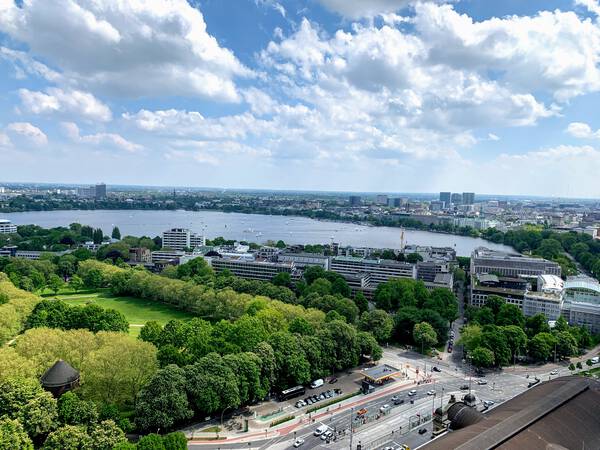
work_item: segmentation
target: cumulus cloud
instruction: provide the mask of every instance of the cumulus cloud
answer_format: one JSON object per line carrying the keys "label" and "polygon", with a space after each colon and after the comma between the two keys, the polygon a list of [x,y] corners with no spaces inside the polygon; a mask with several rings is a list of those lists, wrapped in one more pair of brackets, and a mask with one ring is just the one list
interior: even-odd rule
{"label": "cumulus cloud", "polygon": [[5,130],[9,135],[17,138],[21,138],[28,143],[33,144],[37,146],[41,146],[47,144],[48,140],[46,134],[41,130],[37,127],[28,122],[13,122],[6,126]]}
{"label": "cumulus cloud", "polygon": [[251,71],[242,64],[231,51],[220,46],[216,39],[207,32],[203,14],[185,0],[145,1],[140,0],[120,2],[105,0],[59,0],[55,1],[27,0],[20,6],[11,1],[4,1],[0,7],[0,29],[17,41],[27,44],[33,54],[44,59],[60,69],[66,77],[92,90],[96,89],[126,97],[182,95],[198,96],[221,101],[240,101],[234,78],[252,76]]}
{"label": "cumulus cloud", "polygon": [[567,129],[567,133],[576,138],[583,139],[600,139],[600,130],[593,131],[591,127],[587,123],[577,122],[573,122],[568,125]]}
{"label": "cumulus cloud", "polygon": [[85,135],[81,135],[79,128],[74,122],[63,122],[61,125],[64,132],[72,142],[79,143],[90,144],[96,146],[104,146],[106,145],[124,150],[133,153],[138,151],[144,148],[140,145],[129,141],[118,134],[112,133],[100,133]]}
{"label": "cumulus cloud", "polygon": [[[372,17],[383,14],[396,12],[409,6],[415,3],[415,0],[318,0],[321,4],[331,11],[338,13],[348,18],[357,19],[368,17]],[[443,2],[443,0],[438,1]]]}
{"label": "cumulus cloud", "polygon": [[51,87],[46,89],[46,92],[32,91],[25,89],[20,89],[19,94],[22,104],[21,108],[27,112],[35,114],[48,114],[57,113],[76,116],[95,121],[106,122],[112,120],[112,113],[108,106],[103,103],[89,93],[77,90],[66,90]]}

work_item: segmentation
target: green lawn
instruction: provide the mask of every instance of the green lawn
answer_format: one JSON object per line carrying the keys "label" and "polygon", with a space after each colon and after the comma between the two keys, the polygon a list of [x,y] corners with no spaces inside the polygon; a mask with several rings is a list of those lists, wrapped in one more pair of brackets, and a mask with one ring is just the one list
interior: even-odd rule
{"label": "green lawn", "polygon": [[148,300],[129,297],[116,297],[107,292],[96,292],[94,293],[86,293],[66,295],[57,295],[58,298],[72,305],[84,305],[90,303],[94,303],[104,308],[111,308],[121,312],[125,315],[130,324],[130,334],[134,336],[138,335],[141,327],[148,321],[155,321],[163,325],[173,319],[188,319],[194,316],[190,314],[176,309],[167,305]]}

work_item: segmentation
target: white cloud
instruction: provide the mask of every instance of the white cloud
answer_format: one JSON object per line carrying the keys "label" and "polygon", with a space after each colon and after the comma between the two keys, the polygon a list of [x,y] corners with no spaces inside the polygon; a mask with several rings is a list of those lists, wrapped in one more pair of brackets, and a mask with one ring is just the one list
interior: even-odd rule
{"label": "white cloud", "polygon": [[0,47],[0,57],[14,64],[16,75],[19,79],[25,78],[26,74],[33,75],[44,79],[51,82],[59,82],[63,81],[62,75],[43,64],[35,60],[25,52],[13,50],[6,47]]}
{"label": "white cloud", "polygon": [[0,146],[4,147],[8,147],[11,146],[11,142],[9,136],[4,133],[0,132]]}
{"label": "white cloud", "polygon": [[575,0],[575,4],[583,6],[591,12],[597,15],[598,16],[600,16],[600,5],[598,1],[599,0]]}
{"label": "white cloud", "polygon": [[568,126],[566,131],[572,136],[576,138],[583,139],[600,139],[600,130],[593,131],[591,127],[587,123],[577,122],[571,122]]}
{"label": "white cloud", "polygon": [[41,146],[47,144],[48,140],[46,134],[41,130],[37,127],[28,122],[14,122],[7,125],[5,130],[8,134],[18,138],[22,138],[28,143],[33,144],[37,146]]}
{"label": "white cloud", "polygon": [[[393,13],[414,4],[416,0],[319,0],[327,9],[352,19],[356,19],[368,17],[373,17],[382,14]],[[438,0],[442,2],[445,0]]]}
{"label": "white cloud", "polygon": [[110,145],[129,152],[136,152],[144,148],[140,145],[127,140],[118,134],[112,133],[100,133],[85,135],[81,135],[78,126],[72,122],[63,122],[61,125],[65,133],[70,140],[76,143],[83,143],[97,146]]}
{"label": "white cloud", "polygon": [[47,114],[58,113],[76,116],[95,121],[106,122],[112,120],[112,114],[108,106],[104,104],[89,93],[77,90],[66,90],[51,87],[46,89],[46,93],[24,89],[19,89],[19,94],[22,104],[22,108],[27,112],[35,114]]}
{"label": "white cloud", "polygon": [[286,11],[282,4],[275,0],[255,0],[256,5],[263,5],[271,8],[278,12],[281,16],[285,18],[286,16]]}
{"label": "white cloud", "polygon": [[428,64],[441,64],[460,70],[475,70],[482,74],[495,71],[499,79],[519,90],[530,92],[543,90],[549,92],[560,102],[575,96],[600,90],[600,28],[590,20],[578,17],[574,12],[542,11],[534,16],[509,16],[502,18],[493,18],[477,22],[467,15],[458,13],[449,5],[436,5],[429,3],[419,3],[416,7],[416,14],[414,20],[416,30],[423,42],[428,43]]}
{"label": "white cloud", "polygon": [[126,97],[184,95],[197,96],[223,101],[239,101],[239,96],[233,78],[252,76],[251,71],[241,64],[230,50],[220,46],[216,39],[207,32],[203,14],[184,0],[147,1],[139,0],[116,2],[108,0],[26,0],[21,7],[9,0],[5,0],[0,7],[0,30],[8,34],[14,39],[29,46],[33,55],[40,57],[59,68],[67,78],[91,90],[99,90]]}
{"label": "white cloud", "polygon": [[493,141],[498,141],[501,139],[496,134],[490,133],[488,135],[488,140]]}

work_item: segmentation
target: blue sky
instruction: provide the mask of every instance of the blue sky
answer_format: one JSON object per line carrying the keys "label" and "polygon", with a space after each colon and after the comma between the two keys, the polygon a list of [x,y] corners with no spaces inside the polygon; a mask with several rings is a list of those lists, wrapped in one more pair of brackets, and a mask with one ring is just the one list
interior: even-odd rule
{"label": "blue sky", "polygon": [[0,0],[0,181],[22,181],[206,186],[213,187],[405,192],[472,191],[483,193],[600,197],[600,25],[598,0],[495,1],[329,0],[133,0],[126,2],[91,0]]}

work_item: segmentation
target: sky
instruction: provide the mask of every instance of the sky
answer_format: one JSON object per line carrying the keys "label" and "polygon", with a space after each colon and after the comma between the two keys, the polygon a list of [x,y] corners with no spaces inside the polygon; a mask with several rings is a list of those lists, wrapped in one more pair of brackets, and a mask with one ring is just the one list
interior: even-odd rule
{"label": "sky", "polygon": [[494,194],[600,198],[600,0],[439,0],[435,1],[381,0],[0,0],[0,181],[93,183],[238,188],[392,192],[470,191]]}

